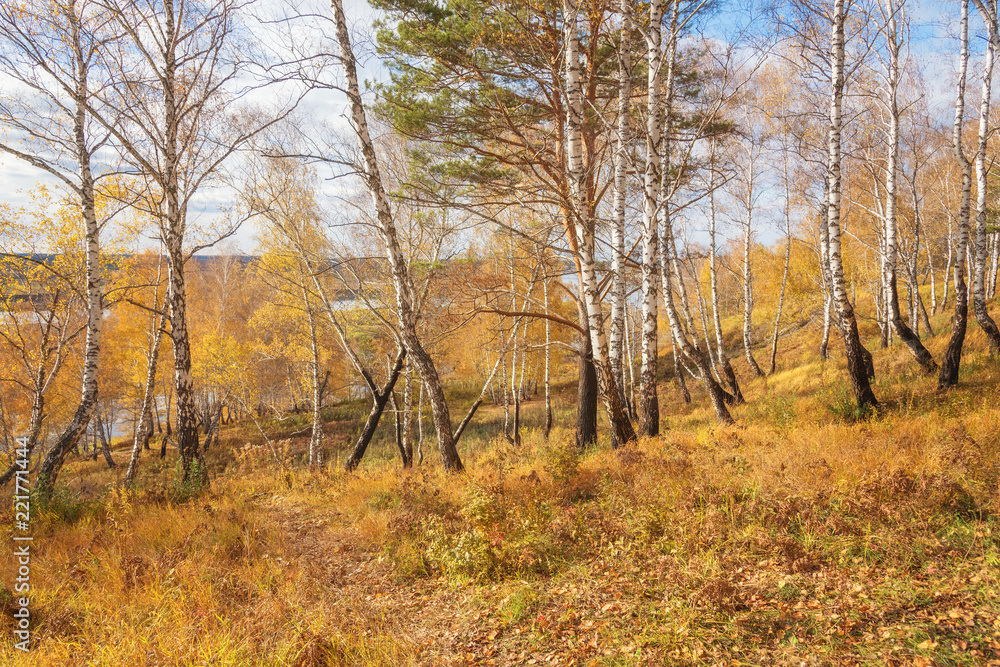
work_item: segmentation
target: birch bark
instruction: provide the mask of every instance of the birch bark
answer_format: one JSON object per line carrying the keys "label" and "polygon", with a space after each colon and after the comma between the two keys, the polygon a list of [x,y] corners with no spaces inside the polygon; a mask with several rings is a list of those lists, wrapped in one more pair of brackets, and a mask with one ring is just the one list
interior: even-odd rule
{"label": "birch bark", "polygon": [[830,63],[831,87],[828,144],[828,200],[829,260],[833,299],[841,325],[846,350],[849,375],[859,407],[876,407],[878,403],[871,389],[869,375],[870,369],[866,361],[867,352],[861,342],[853,306],[847,291],[842,255],[841,234],[841,144],[845,49],[844,25],[845,21],[845,0],[834,0]]}
{"label": "birch bark", "polygon": [[713,139],[712,144],[709,189],[709,262],[710,284],[714,330],[717,348],[717,357],[723,378],[729,386],[735,403],[743,403],[744,401],[735,373],[724,347],[724,343],[721,324],[721,311],[718,287],[716,264],[716,248],[717,244],[716,225],[715,182],[714,160],[715,154],[715,144]]}
{"label": "birch bark", "polygon": [[64,13],[65,29],[73,67],[73,78],[69,82],[73,99],[72,140],[69,144],[74,152],[78,167],[78,182],[74,187],[78,195],[85,229],[86,261],[87,327],[84,347],[81,397],[73,417],[44,458],[38,470],[38,489],[41,494],[48,495],[53,491],[60,470],[68,453],[77,446],[93,415],[98,395],[98,367],[103,318],[103,277],[99,254],[100,250],[100,228],[98,224],[95,202],[95,182],[90,161],[94,150],[88,131],[90,92],[89,70],[93,52],[86,53],[85,36],[77,3],[72,0],[60,8]]}
{"label": "birch bark", "polygon": [[[543,435],[546,440],[550,433],[552,426],[551,380],[551,321],[546,318],[544,322],[545,330],[544,386],[545,402],[543,428]],[[549,309],[549,281],[547,275],[543,280],[543,292],[544,306],[547,313]]]}
{"label": "birch bark", "polygon": [[579,39],[578,24],[579,12],[576,0],[563,0],[566,63],[565,80],[567,107],[567,171],[575,217],[573,221],[577,240],[581,282],[592,354],[601,394],[613,433],[613,444],[620,447],[636,439],[636,435],[622,402],[617,380],[608,360],[608,346],[604,331],[600,293],[596,273],[594,227],[590,218],[583,164],[583,148],[582,136],[583,110],[580,80]]}
{"label": "birch bark", "polygon": [[988,185],[988,168],[986,162],[987,143],[991,132],[989,121],[993,75],[997,49],[1000,44],[1000,31],[995,0],[974,0],[987,29],[987,46],[983,70],[978,141],[975,163],[977,184],[977,207],[973,259],[973,308],[976,318],[989,342],[991,355],[1000,352],[1000,330],[987,310],[987,265],[989,253],[989,236],[987,232],[988,207],[987,203]]}
{"label": "birch bark", "polygon": [[968,26],[969,0],[961,0],[959,75],[956,90],[955,113],[952,135],[953,150],[962,172],[962,188],[958,220],[958,232],[957,247],[954,253],[954,272],[955,302],[952,320],[952,334],[942,360],[938,383],[939,389],[949,389],[957,384],[968,318],[968,290],[966,282],[966,258],[968,246],[971,199],[971,164],[965,154],[962,144],[962,128],[964,120],[966,86],[969,55],[968,38]]}
{"label": "birch bark", "polygon": [[[679,315],[674,304],[671,286],[671,264],[666,250],[661,256],[661,274],[665,306],[675,345],[679,345],[681,354],[698,369],[714,409],[718,422],[725,424],[734,423],[726,404],[725,393],[715,380],[705,356],[700,349],[689,340],[684,332]],[[669,207],[664,207],[663,240],[661,244],[664,249],[672,248],[672,223],[669,213]]]}
{"label": "birch bark", "polygon": [[331,0],[342,67],[344,71],[353,129],[359,142],[363,158],[362,176],[376,209],[378,225],[391,269],[396,295],[396,302],[401,334],[409,354],[420,373],[429,394],[442,463],[446,470],[461,471],[463,467],[452,431],[450,414],[437,369],[432,359],[423,347],[417,334],[411,287],[406,265],[398,239],[395,222],[383,184],[375,149],[368,130],[366,112],[361,98],[354,56],[341,0]]}
{"label": "birch bark", "polygon": [[649,7],[649,24],[647,34],[647,98],[645,139],[646,151],[644,178],[644,199],[642,229],[641,289],[642,293],[642,321],[640,386],[637,410],[639,418],[638,434],[646,436],[656,436],[659,431],[659,412],[656,382],[657,368],[657,296],[656,271],[658,232],[659,196],[661,188],[661,94],[663,61],[662,42],[662,29],[663,13],[662,0],[651,0]]}
{"label": "birch bark", "polygon": [[631,66],[631,12],[628,0],[620,0],[619,8],[622,18],[619,47],[617,53],[619,67],[618,76],[619,93],[614,161],[612,239],[612,268],[611,307],[609,341],[609,357],[611,366],[617,377],[622,377],[623,340],[625,323],[625,220],[627,156],[629,144],[629,123],[632,75]]}
{"label": "birch bark", "polygon": [[887,136],[888,153],[886,159],[885,192],[886,197],[884,210],[885,228],[883,275],[883,283],[888,319],[896,333],[925,373],[932,374],[937,371],[938,366],[919,338],[901,316],[897,285],[898,242],[897,237],[897,190],[900,135],[900,113],[898,105],[898,90],[900,79],[900,66],[899,62],[901,42],[896,18],[901,6],[894,0],[885,0],[885,23],[884,34],[888,45],[889,59],[886,81],[886,102],[889,124]]}
{"label": "birch bark", "polygon": [[776,359],[780,329],[780,325],[783,309],[789,273],[792,241],[791,218],[791,184],[788,171],[788,147],[787,143],[782,146],[783,152],[782,171],[784,192],[783,213],[785,225],[786,241],[783,274],[771,343],[768,375],[774,374],[776,367]]}
{"label": "birch bark", "polygon": [[152,341],[147,351],[147,371],[142,404],[140,410],[139,426],[134,441],[130,460],[123,483],[126,486],[132,484],[137,474],[139,457],[143,449],[148,449],[148,443],[152,433],[152,419],[153,405],[155,401],[155,392],[156,374],[161,344],[167,316],[167,311],[169,300],[169,293],[164,298],[160,313],[154,317],[153,324],[155,329]]}

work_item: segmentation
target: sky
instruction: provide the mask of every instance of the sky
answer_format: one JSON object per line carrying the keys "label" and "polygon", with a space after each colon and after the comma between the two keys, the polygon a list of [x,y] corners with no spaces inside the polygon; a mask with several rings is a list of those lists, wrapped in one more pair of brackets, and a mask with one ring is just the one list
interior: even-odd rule
{"label": "sky", "polygon": [[[906,4],[911,17],[910,44],[912,56],[918,58],[925,69],[935,104],[945,114],[950,113],[953,92],[957,42],[953,36],[957,30],[958,3],[952,2],[943,3],[933,0],[911,0]],[[352,26],[352,34],[363,80],[379,80],[385,75],[372,51],[372,23],[378,14],[363,0],[345,0],[345,11]],[[55,179],[15,158],[0,153],[0,200],[16,206],[27,203],[29,191],[39,183],[53,184]],[[303,102],[302,113],[306,118],[325,118],[333,125],[346,129],[345,103],[341,94],[333,92],[316,92]],[[232,202],[232,191],[224,187],[204,191],[193,203],[191,214],[194,220],[206,221],[221,216],[222,209]],[[719,38],[726,38],[748,15],[743,4],[732,3],[703,27],[707,34],[716,33]],[[281,11],[294,1],[301,10],[329,14],[329,6],[322,0],[261,0],[260,7],[265,12]],[[226,251],[253,252],[255,244],[254,225],[244,225],[236,236],[223,246]],[[973,8],[971,24],[974,53],[982,50],[982,39],[975,36],[983,31]],[[331,180],[326,193],[334,206],[338,194],[344,186],[341,181]],[[766,231],[760,240],[769,241],[776,234]],[[979,88],[970,84],[971,95],[977,95]],[[970,65],[971,73],[975,72],[975,58]]]}
{"label": "sky", "polygon": [[[0,151],[0,202],[5,202],[15,208],[29,204],[31,191],[41,184],[57,189],[62,185],[55,177],[12,156]],[[343,0],[362,82],[379,80],[381,70],[377,60],[372,54],[372,26],[377,14],[365,0]],[[312,91],[298,108],[299,115],[311,120],[321,118],[334,128],[347,129],[346,101],[340,93],[327,91]],[[232,189],[223,186],[202,189],[191,202],[189,217],[196,223],[210,223],[225,216],[225,209],[231,208],[235,193]],[[323,0],[257,0],[255,6],[259,16],[266,20],[294,9],[304,14],[315,13],[325,17],[331,15],[329,3]],[[252,252],[256,244],[254,225],[245,223],[234,237],[225,241],[222,248],[226,252]],[[284,91],[269,89],[258,95],[264,104]],[[0,94],[13,88],[11,81],[0,74]],[[328,189],[329,196],[335,196],[342,187],[334,181]],[[330,38],[325,44],[326,48],[335,49],[337,43]],[[251,104],[256,101],[251,94],[243,99]],[[155,245],[155,241],[147,239],[144,244],[150,248]],[[266,32],[270,29],[266,27],[255,28],[255,35],[259,29]],[[270,41],[272,45],[279,41],[274,35]],[[303,42],[310,36],[303,33]],[[4,129],[0,126],[0,137]]]}

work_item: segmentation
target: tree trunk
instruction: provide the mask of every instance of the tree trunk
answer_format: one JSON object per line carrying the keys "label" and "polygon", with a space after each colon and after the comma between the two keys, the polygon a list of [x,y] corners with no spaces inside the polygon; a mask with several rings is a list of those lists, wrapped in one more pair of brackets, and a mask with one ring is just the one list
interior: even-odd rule
{"label": "tree trunk", "polygon": [[943,273],[942,297],[940,308],[943,313],[947,306],[949,291],[949,283],[951,279],[954,253],[953,223],[949,215],[949,226],[947,242],[948,254],[945,269]]}
{"label": "tree trunk", "polygon": [[172,429],[170,419],[170,414],[173,396],[172,387],[169,387],[166,397],[166,402],[164,416],[166,431],[166,437],[172,436]]}
{"label": "tree trunk", "polygon": [[896,16],[899,9],[895,0],[886,0],[885,14],[886,18],[885,32],[890,58],[887,80],[887,102],[889,121],[887,160],[886,164],[885,245],[883,273],[883,282],[888,318],[898,336],[905,344],[923,371],[928,374],[936,373],[938,367],[932,356],[911,328],[904,321],[901,316],[897,286],[897,267],[898,257],[897,234],[897,186],[900,122],[900,114],[897,101],[899,78],[899,61],[900,39],[898,34]]}
{"label": "tree trunk", "polygon": [[519,375],[518,388],[518,395],[520,400],[528,400],[529,398],[525,384],[526,370],[526,364],[528,356],[527,339],[527,322],[521,327],[521,367]]}
{"label": "tree trunk", "polygon": [[[544,371],[544,398],[545,402],[543,428],[543,438],[548,439],[552,426],[551,381],[551,339],[550,320],[545,319],[545,348]],[[544,305],[547,313],[549,308],[549,295],[548,278],[543,279],[543,291]]]}
{"label": "tree trunk", "polygon": [[661,182],[661,125],[663,121],[661,113],[661,88],[663,63],[662,36],[661,32],[663,16],[662,0],[651,0],[649,6],[649,24],[646,29],[647,51],[647,99],[645,141],[646,152],[643,184],[644,188],[642,231],[641,281],[642,305],[641,363],[637,412],[639,417],[638,434],[652,437],[659,433],[659,412],[656,382],[658,357],[657,342],[657,278],[656,274],[658,231],[658,213]]}
{"label": "tree trunk", "polygon": [[417,415],[417,448],[416,459],[418,465],[422,465],[424,459],[423,450],[424,435],[423,420],[424,392],[424,384],[421,380],[420,385]]}
{"label": "tree trunk", "polygon": [[[112,456],[109,443],[110,435],[106,430],[99,411],[96,416],[96,429],[101,442],[101,450],[109,469],[116,469],[117,465]],[[95,456],[96,454],[96,446],[95,448]]]}
{"label": "tree trunk", "polygon": [[[711,328],[708,321],[708,308],[703,296],[700,280],[693,262],[689,256],[689,264],[691,268],[696,295],[698,299],[698,304],[703,334],[708,361],[715,377],[721,379],[724,377],[718,365],[717,354],[711,340]],[[692,330],[692,340],[695,340],[695,335]]]}
{"label": "tree trunk", "polygon": [[[633,343],[636,332],[636,328],[632,322],[632,318],[628,318],[628,306],[626,303],[626,325],[625,332],[626,334],[625,347],[627,362],[623,371],[627,370],[628,374],[627,382],[628,390],[626,393],[626,399],[628,403],[630,415],[637,418],[635,407],[635,366],[634,362],[635,356]],[[623,386],[625,379],[623,376]]]}
{"label": "tree trunk", "polygon": [[675,375],[685,403],[690,404],[692,400],[690,393],[687,387],[684,375],[684,370],[680,362],[680,357],[678,353],[679,344],[671,331],[672,345],[673,349],[674,367]]}
{"label": "tree trunk", "polygon": [[304,283],[302,289],[303,303],[306,313],[310,339],[310,373],[312,388],[312,430],[308,450],[308,464],[312,467],[323,466],[323,442],[322,405],[325,380],[320,380],[320,351],[315,318],[315,312],[309,292]]}
{"label": "tree trunk", "polygon": [[331,4],[346,82],[346,91],[349,99],[352,125],[358,139],[363,159],[362,175],[377,212],[378,226],[385,244],[387,257],[392,271],[401,334],[407,350],[427,387],[443,466],[448,471],[461,471],[463,467],[453,435],[449,410],[437,370],[432,359],[421,344],[416,328],[416,320],[407,268],[397,236],[396,228],[388,197],[385,192],[374,146],[369,134],[365,111],[360,93],[354,56],[341,0],[331,0]]}
{"label": "tree trunk", "polygon": [[402,440],[403,448],[406,453],[406,458],[412,467],[414,457],[413,434],[413,373],[412,364],[407,363],[404,378],[403,403],[403,414],[402,421],[403,425]]}
{"label": "tree trunk", "polygon": [[755,201],[756,175],[756,164],[759,154],[754,152],[753,137],[747,140],[751,142],[747,149],[747,163],[743,166],[746,191],[744,204],[743,239],[743,328],[742,333],[745,356],[752,372],[758,377],[764,377],[763,372],[754,358],[752,350],[752,318],[754,306],[753,279],[751,256],[753,233],[753,213]]}
{"label": "tree trunk", "polygon": [[739,387],[735,372],[725,351],[721,325],[720,304],[717,282],[716,259],[716,212],[714,192],[715,188],[714,173],[714,155],[715,145],[713,140],[711,152],[712,172],[709,185],[709,257],[710,283],[714,328],[717,347],[717,356],[723,377],[730,388],[736,404],[745,402]]}
{"label": "tree trunk", "polygon": [[50,495],[54,489],[58,474],[68,453],[76,447],[89,423],[97,402],[100,341],[103,318],[103,277],[99,255],[100,243],[95,198],[94,179],[91,168],[91,151],[87,134],[88,117],[87,106],[89,98],[87,61],[83,52],[83,39],[76,10],[67,13],[70,24],[74,64],[76,69],[74,97],[73,140],[80,180],[78,193],[85,232],[86,254],[85,260],[87,307],[87,327],[84,347],[81,397],[74,415],[51,449],[46,454],[38,470],[37,489],[42,496]]}
{"label": "tree trunk", "polygon": [[968,318],[968,291],[966,283],[966,255],[968,243],[971,200],[971,164],[965,155],[962,145],[962,129],[964,118],[966,79],[969,55],[968,44],[968,0],[962,0],[961,11],[961,48],[952,139],[955,156],[962,170],[962,191],[959,215],[958,243],[954,255],[955,306],[952,321],[952,334],[942,360],[938,385],[940,390],[949,389],[957,384]]}
{"label": "tree trunk", "polygon": [[587,326],[591,343],[591,352],[602,399],[611,426],[613,445],[622,446],[636,439],[636,435],[623,404],[616,377],[608,360],[608,347],[604,330],[600,290],[597,279],[595,255],[595,236],[588,198],[583,160],[583,110],[580,74],[577,0],[563,0],[565,42],[567,129],[567,168],[577,245],[577,254],[580,266],[580,285],[587,316]]}
{"label": "tree trunk", "polygon": [[831,74],[832,86],[830,111],[828,179],[828,220],[830,255],[830,271],[834,300],[844,337],[849,373],[859,408],[877,407],[878,403],[871,389],[869,378],[870,367],[866,362],[866,351],[861,342],[853,306],[847,292],[841,250],[841,139],[844,78],[844,44],[845,0],[834,0],[833,28],[831,38]]}
{"label": "tree trunk", "polygon": [[629,139],[629,120],[632,76],[630,56],[632,47],[630,42],[631,26],[629,0],[620,0],[619,7],[622,17],[619,47],[616,52],[618,59],[618,109],[614,159],[612,237],[612,276],[609,342],[609,359],[611,367],[618,377],[622,377],[622,362],[625,319],[625,222],[627,158]]}
{"label": "tree trunk", "polygon": [[823,316],[823,334],[820,345],[820,358],[827,361],[830,357],[829,352],[829,346],[830,332],[832,327],[831,316],[832,298],[829,294],[824,296]]}
{"label": "tree trunk", "polygon": [[699,349],[688,340],[682,328],[680,318],[674,305],[671,287],[671,264],[666,250],[672,247],[672,222],[670,218],[669,206],[664,206],[663,235],[661,246],[665,251],[661,254],[661,275],[664,303],[675,344],[680,346],[681,353],[698,369],[711,401],[719,423],[732,424],[733,420],[727,408],[724,393],[713,377],[705,356]]}
{"label": "tree trunk", "polygon": [[390,398],[393,409],[393,422],[395,439],[395,443],[400,454],[403,469],[408,469],[412,467],[412,461],[409,457],[403,442],[403,427],[402,414],[396,396],[394,392],[390,392]]}
{"label": "tree trunk", "polygon": [[137,474],[139,456],[143,449],[149,449],[149,441],[152,434],[152,416],[156,399],[155,395],[156,373],[163,332],[166,320],[166,310],[168,306],[169,296],[164,299],[163,308],[159,316],[154,321],[155,330],[152,343],[147,354],[147,371],[142,404],[140,411],[140,420],[123,484],[127,486],[133,483]]}
{"label": "tree trunk", "polygon": [[783,151],[783,169],[784,201],[783,208],[786,237],[786,242],[783,273],[772,338],[768,374],[773,375],[776,369],[776,359],[780,326],[790,267],[790,261],[792,242],[792,235],[790,215],[791,211],[791,187],[788,171],[788,153],[786,144]]}
{"label": "tree trunk", "polygon": [[[509,439],[510,419],[510,410],[509,383],[507,375],[506,354],[506,348],[502,347],[500,353],[500,379],[504,418],[503,427],[503,431],[505,438]],[[500,339],[501,345],[505,337],[504,326],[501,323],[500,334]]]}
{"label": "tree trunk", "polygon": [[349,472],[357,468],[364,456],[377,427],[384,410],[392,395],[395,384],[402,371],[407,353],[405,348],[400,350],[391,369],[387,381],[382,388],[375,387],[373,382],[369,385],[372,390],[372,406],[366,421],[350,455],[345,463],[345,469]]}
{"label": "tree trunk", "polygon": [[996,354],[1000,349],[1000,329],[988,312],[986,298],[986,288],[988,249],[987,218],[989,214],[987,201],[988,187],[988,168],[986,162],[987,143],[990,135],[989,119],[992,85],[992,80],[1000,29],[995,12],[995,2],[984,4],[984,0],[975,0],[987,28],[988,38],[982,82],[978,144],[975,162],[977,182],[977,209],[974,244],[973,283],[973,307],[976,318],[988,340],[991,354]]}
{"label": "tree trunk", "polygon": [[[591,340],[588,335],[580,335],[578,362],[579,375],[577,403],[577,443],[579,447],[586,448],[596,443],[597,437],[597,418],[598,386],[596,370],[592,361]],[[585,318],[581,321],[586,322]]]}
{"label": "tree trunk", "polygon": [[996,294],[996,287],[998,271],[1000,268],[1000,234],[994,233],[991,236],[992,244],[991,259],[989,275],[989,281],[988,298],[994,298]]}

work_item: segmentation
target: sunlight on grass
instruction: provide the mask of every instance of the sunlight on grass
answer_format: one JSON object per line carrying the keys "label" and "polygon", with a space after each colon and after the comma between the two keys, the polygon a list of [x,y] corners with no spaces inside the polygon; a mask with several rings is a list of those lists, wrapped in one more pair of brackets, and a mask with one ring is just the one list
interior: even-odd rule
{"label": "sunlight on grass", "polygon": [[[851,655],[870,663],[925,656],[942,664],[979,664],[998,651],[1000,534],[1000,442],[996,360],[973,348],[962,387],[938,395],[934,379],[917,375],[901,349],[876,352],[882,412],[859,419],[844,412],[844,371],[837,359],[782,365],[774,376],[744,382],[748,403],[733,410],[739,425],[719,428],[699,390],[691,407],[683,404],[672,385],[663,387],[664,433],[622,450],[576,450],[571,430],[556,428],[547,442],[538,431],[539,402],[526,404],[523,445],[515,449],[497,436],[496,415],[484,409],[481,429],[463,444],[467,475],[445,475],[428,444],[428,464],[401,474],[387,443],[353,475],[332,466],[313,472],[297,464],[301,442],[280,441],[288,472],[278,472],[271,453],[240,426],[224,432],[223,444],[208,453],[211,486],[186,497],[177,490],[172,459],[146,458],[137,492],[111,492],[117,474],[91,461],[72,461],[64,475],[67,485],[38,515],[33,581],[37,644],[28,661],[15,654],[14,665],[372,665],[439,664],[451,653],[496,657],[504,665],[555,647],[584,664],[695,664],[734,660],[759,664],[793,663],[816,655],[837,664]],[[572,416],[572,393],[556,401],[564,423]],[[463,628],[460,640],[441,638],[453,623]],[[11,655],[10,615],[0,650]],[[344,419],[365,410],[361,404],[337,412]]]}

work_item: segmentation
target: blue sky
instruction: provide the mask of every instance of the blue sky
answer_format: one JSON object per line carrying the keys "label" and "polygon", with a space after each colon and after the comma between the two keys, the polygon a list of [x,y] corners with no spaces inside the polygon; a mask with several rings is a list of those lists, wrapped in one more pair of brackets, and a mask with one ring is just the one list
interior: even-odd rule
{"label": "blue sky", "polygon": [[[947,115],[952,100],[957,43],[953,36],[957,29],[958,3],[929,0],[911,1],[907,5],[911,20],[910,45],[912,53],[926,68],[934,103]],[[27,202],[27,192],[40,182],[52,184],[54,179],[14,158],[0,154],[0,199],[16,206]],[[346,0],[346,12],[353,25],[353,32],[363,77],[377,80],[382,74],[378,61],[371,53],[371,26],[376,14],[364,0]],[[307,102],[304,116],[332,119],[334,124],[343,125],[344,102],[336,92],[313,95]],[[748,19],[745,5],[734,2],[719,12],[705,28],[709,34],[717,33],[721,38]],[[231,193],[225,189],[207,190],[194,203],[193,218],[204,221],[220,215],[220,211],[231,199]],[[246,225],[228,247],[250,252],[254,247],[253,225]],[[303,9],[325,14],[329,12],[329,6],[322,0],[307,0],[297,4]],[[261,7],[266,10],[287,6],[282,0],[264,0]],[[981,32],[980,22],[972,9],[971,29],[974,36]],[[982,39],[974,37],[972,47],[977,52],[982,50]],[[331,183],[329,195],[335,197],[337,188],[342,187],[337,181]],[[970,95],[977,96],[978,86],[970,85]],[[976,72],[975,58],[970,67],[971,74]],[[769,240],[771,234],[764,232],[761,240]]]}

